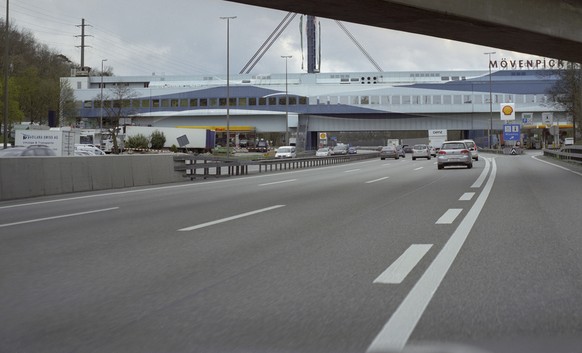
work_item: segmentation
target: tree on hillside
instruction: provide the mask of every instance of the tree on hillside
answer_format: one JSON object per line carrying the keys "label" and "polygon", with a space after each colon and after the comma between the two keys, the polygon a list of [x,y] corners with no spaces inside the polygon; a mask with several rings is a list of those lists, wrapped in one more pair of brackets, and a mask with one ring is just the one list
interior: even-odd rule
{"label": "tree on hillside", "polygon": [[582,128],[579,123],[582,119],[582,68],[580,63],[567,63],[565,68],[557,72],[559,79],[552,88],[550,92],[554,102],[573,116],[573,122],[575,129],[574,139],[577,140],[582,134]]}
{"label": "tree on hillside", "polygon": [[76,121],[77,112],[77,108],[75,102],[74,92],[68,80],[61,80],[60,91],[59,110],[58,114],[60,121],[60,126],[68,126],[73,125]]}
{"label": "tree on hillside", "polygon": [[113,144],[113,153],[119,153],[119,147],[117,139],[121,120],[127,118],[133,112],[130,105],[131,99],[136,97],[138,95],[128,86],[119,84],[109,89],[108,92],[103,94],[102,98],[100,94],[94,100],[99,103],[103,98],[103,110],[104,114],[103,127],[107,129],[111,136]]}

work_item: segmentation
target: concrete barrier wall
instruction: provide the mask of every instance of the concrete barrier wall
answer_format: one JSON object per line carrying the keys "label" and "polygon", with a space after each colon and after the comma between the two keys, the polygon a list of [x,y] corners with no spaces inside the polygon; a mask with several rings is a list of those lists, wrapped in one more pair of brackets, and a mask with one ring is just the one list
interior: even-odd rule
{"label": "concrete barrier wall", "polygon": [[7,200],[85,191],[92,191],[186,181],[182,173],[174,171],[174,162],[172,153],[165,155],[120,155],[65,157],[37,157],[15,158],[0,158],[0,200]]}

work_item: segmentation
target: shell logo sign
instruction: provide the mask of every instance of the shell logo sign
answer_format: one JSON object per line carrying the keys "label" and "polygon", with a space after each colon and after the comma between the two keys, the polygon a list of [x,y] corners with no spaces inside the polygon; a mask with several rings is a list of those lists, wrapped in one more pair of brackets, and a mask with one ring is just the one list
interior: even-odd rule
{"label": "shell logo sign", "polygon": [[502,103],[500,109],[501,120],[515,120],[515,113],[514,104],[512,103]]}
{"label": "shell logo sign", "polygon": [[319,134],[320,141],[321,140],[327,140],[327,133],[323,132]]}

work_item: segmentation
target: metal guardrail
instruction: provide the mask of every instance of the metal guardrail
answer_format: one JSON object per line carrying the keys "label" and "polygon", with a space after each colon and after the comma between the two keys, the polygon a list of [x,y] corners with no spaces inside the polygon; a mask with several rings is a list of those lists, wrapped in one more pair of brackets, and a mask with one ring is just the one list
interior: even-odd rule
{"label": "metal guardrail", "polygon": [[545,149],[543,151],[544,156],[547,156],[566,161],[571,162],[578,163],[582,163],[582,145],[573,145],[567,146],[562,148],[561,150],[557,150]]}
{"label": "metal guardrail", "polygon": [[174,157],[174,171],[183,171],[185,176],[193,180],[197,178],[202,178],[227,176],[246,175],[253,171],[259,173],[315,167],[345,163],[357,160],[375,158],[379,157],[378,153],[366,153],[364,154],[345,155],[325,157],[306,157],[282,159],[245,160],[231,159],[209,156],[182,155]]}

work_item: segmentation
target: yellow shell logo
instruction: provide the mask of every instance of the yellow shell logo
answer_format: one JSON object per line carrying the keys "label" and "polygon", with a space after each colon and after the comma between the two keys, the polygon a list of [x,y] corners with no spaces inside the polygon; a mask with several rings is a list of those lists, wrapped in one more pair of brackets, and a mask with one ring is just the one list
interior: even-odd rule
{"label": "yellow shell logo", "polygon": [[504,115],[511,115],[513,113],[513,109],[512,107],[507,105],[503,107],[502,111]]}

